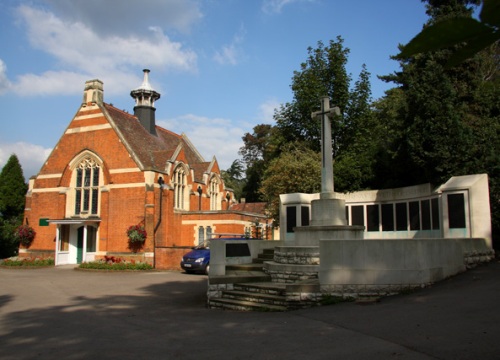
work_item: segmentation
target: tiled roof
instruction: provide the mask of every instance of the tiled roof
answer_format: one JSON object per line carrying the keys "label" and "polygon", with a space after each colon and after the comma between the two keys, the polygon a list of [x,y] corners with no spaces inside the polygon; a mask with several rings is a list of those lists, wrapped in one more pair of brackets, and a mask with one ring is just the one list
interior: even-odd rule
{"label": "tiled roof", "polygon": [[151,134],[142,126],[137,117],[133,115],[118,109],[108,104],[103,104],[115,128],[119,133],[122,138],[132,157],[138,162],[138,166],[143,170],[164,171],[167,161],[171,159],[176,149],[181,144],[187,159],[188,163],[195,171],[195,179],[202,178],[203,171],[207,169],[209,164],[205,162],[191,144],[184,139],[185,135],[179,135],[158,126],[156,128],[157,136]]}
{"label": "tiled roof", "polygon": [[234,211],[238,211],[252,213],[264,215],[266,215],[266,205],[268,205],[264,202],[257,202],[255,203],[242,203],[234,204],[230,206],[230,210]]}

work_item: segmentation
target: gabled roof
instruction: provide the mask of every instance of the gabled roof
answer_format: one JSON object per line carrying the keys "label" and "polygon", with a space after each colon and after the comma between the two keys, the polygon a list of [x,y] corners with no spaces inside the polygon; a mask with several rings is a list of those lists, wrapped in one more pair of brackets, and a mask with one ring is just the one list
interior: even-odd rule
{"label": "gabled roof", "polygon": [[179,135],[156,125],[157,136],[150,134],[141,124],[137,117],[133,115],[118,109],[111,105],[104,103],[102,108],[111,124],[118,134],[141,170],[149,170],[163,172],[167,163],[172,157],[179,145],[181,146],[184,152],[188,163],[195,171],[195,178],[201,178],[204,172],[199,173],[198,171],[207,169],[208,165],[199,153],[194,147],[185,134]]}

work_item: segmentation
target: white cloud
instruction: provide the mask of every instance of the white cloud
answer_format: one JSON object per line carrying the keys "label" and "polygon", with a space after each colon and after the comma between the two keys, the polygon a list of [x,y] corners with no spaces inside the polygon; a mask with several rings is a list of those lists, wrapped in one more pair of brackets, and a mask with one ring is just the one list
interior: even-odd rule
{"label": "white cloud", "polygon": [[[94,78],[97,73],[106,84],[111,83],[111,93],[114,88],[113,84],[118,84],[132,86],[132,79],[135,85],[139,79],[136,75],[131,75],[139,67],[155,68],[168,70],[196,72],[197,55],[189,49],[184,49],[181,43],[172,41],[165,35],[159,26],[149,26],[147,36],[131,35],[117,35],[111,34],[104,36],[100,35],[93,29],[81,22],[70,21],[58,17],[53,13],[24,5],[20,5],[17,10],[20,17],[26,25],[28,38],[32,46],[53,56],[60,64],[61,71],[47,71],[42,74],[25,74],[20,76],[18,82],[13,84],[14,91],[21,95],[50,94],[59,93],[63,82],[67,91],[72,92],[81,91],[82,79]],[[78,89],[72,88],[70,84],[74,84]]]}
{"label": "white cloud", "polygon": [[191,27],[203,17],[200,8],[201,2],[197,0],[148,0],[134,1],[112,0],[44,0],[53,10],[58,15],[76,22],[87,24],[99,34],[106,35],[120,33],[137,33],[145,30],[150,26],[157,26],[183,32],[189,32]]}
{"label": "white cloud", "polygon": [[21,142],[14,143],[0,143],[0,169],[4,166],[13,153],[17,156],[22,167],[24,176],[26,180],[32,176],[38,174],[39,170],[50,154],[52,150],[51,148],[45,148],[38,145]]}
{"label": "white cloud", "polygon": [[234,35],[232,40],[230,44],[222,46],[221,50],[215,52],[213,59],[218,63],[222,65],[227,65],[225,64],[233,65],[237,65],[239,61],[243,55],[243,51],[241,45],[244,40],[245,30],[243,26],[241,26],[239,31]]}
{"label": "white cloud", "polygon": [[7,92],[11,85],[11,84],[7,77],[7,69],[5,63],[0,58],[0,95],[6,92]]}
{"label": "white cloud", "polygon": [[316,0],[264,0],[264,1],[261,8],[264,13],[269,14],[281,13],[283,8],[288,5],[295,3],[302,2],[313,2]]}
{"label": "white cloud", "polygon": [[279,108],[280,104],[276,99],[270,99],[262,103],[259,107],[259,119],[260,123],[269,124],[275,123],[274,122],[274,118],[273,118],[275,110],[275,109]]}

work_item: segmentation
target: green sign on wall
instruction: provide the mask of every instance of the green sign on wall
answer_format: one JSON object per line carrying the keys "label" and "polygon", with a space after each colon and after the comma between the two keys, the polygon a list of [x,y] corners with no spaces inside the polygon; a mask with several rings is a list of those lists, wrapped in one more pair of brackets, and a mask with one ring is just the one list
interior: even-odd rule
{"label": "green sign on wall", "polygon": [[39,226],[49,226],[48,218],[40,218],[39,221]]}

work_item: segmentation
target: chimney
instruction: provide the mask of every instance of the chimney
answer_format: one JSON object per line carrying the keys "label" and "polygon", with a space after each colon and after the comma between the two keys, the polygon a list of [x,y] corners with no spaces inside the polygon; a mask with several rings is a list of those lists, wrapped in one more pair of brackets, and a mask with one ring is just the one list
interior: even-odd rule
{"label": "chimney", "polygon": [[149,83],[149,74],[150,70],[144,68],[144,78],[140,87],[131,91],[130,95],[135,99],[134,115],[138,118],[143,127],[151,134],[156,136],[155,111],[154,102],[160,98],[160,94],[153,89]]}
{"label": "chimney", "polygon": [[103,101],[103,82],[97,79],[93,80],[86,81],[84,90],[83,99],[83,103],[82,101],[83,106],[90,106],[93,104],[97,104],[102,105]]}

